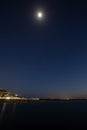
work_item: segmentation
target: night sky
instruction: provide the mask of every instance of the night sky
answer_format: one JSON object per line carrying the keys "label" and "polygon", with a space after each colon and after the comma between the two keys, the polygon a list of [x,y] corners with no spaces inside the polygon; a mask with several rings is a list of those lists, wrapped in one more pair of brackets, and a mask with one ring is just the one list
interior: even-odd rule
{"label": "night sky", "polygon": [[[83,1],[71,0],[73,1],[67,0],[14,0],[10,1],[4,1],[0,3],[0,88],[6,89],[24,96],[33,97],[49,98],[70,97],[76,98],[77,97],[87,97],[87,3]],[[44,10],[44,18],[40,21],[36,19],[35,12],[39,9]]]}

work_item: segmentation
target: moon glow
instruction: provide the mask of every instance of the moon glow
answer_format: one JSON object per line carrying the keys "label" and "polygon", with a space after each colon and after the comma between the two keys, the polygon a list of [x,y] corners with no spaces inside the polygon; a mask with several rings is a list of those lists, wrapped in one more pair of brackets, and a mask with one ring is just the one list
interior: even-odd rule
{"label": "moon glow", "polygon": [[43,13],[42,12],[38,12],[37,15],[37,16],[39,19],[43,18]]}
{"label": "moon glow", "polygon": [[46,12],[42,7],[41,9],[40,8],[36,9],[34,17],[35,19],[34,18],[35,22],[40,23],[44,23],[46,20]]}

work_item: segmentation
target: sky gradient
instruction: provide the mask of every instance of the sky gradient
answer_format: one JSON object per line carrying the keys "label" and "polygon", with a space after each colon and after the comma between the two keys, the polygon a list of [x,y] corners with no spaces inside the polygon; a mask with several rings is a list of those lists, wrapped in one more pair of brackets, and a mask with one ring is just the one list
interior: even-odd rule
{"label": "sky gradient", "polygon": [[[83,1],[82,2],[75,0],[76,1],[55,0],[49,1],[51,0],[18,0],[20,1],[14,0],[16,1],[1,2],[0,7],[0,87],[6,89],[24,96],[35,97],[47,98],[70,97],[87,97],[87,3]],[[45,13],[45,18],[42,22],[35,19],[35,11],[39,9],[39,8],[43,9]]]}

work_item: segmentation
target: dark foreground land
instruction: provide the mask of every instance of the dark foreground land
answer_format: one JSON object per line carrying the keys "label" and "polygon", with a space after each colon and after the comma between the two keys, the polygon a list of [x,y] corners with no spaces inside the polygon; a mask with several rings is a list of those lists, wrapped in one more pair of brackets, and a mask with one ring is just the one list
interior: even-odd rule
{"label": "dark foreground land", "polygon": [[87,100],[77,100],[61,101],[44,100],[46,101],[41,100],[43,101],[33,102],[29,102],[31,103],[25,102],[13,102],[6,103],[8,102],[0,103],[0,128],[5,129],[23,129],[21,128],[31,129],[35,128],[36,130],[37,128],[44,129],[54,129],[56,128],[60,130],[63,128],[64,129],[70,129],[68,130],[75,129],[87,129]]}

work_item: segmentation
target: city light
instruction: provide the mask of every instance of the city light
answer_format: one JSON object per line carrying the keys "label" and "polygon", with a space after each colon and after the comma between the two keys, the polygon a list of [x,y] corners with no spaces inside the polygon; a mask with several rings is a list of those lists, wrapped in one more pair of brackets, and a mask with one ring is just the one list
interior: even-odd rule
{"label": "city light", "polygon": [[6,97],[6,100],[10,100],[11,98],[10,97]]}

